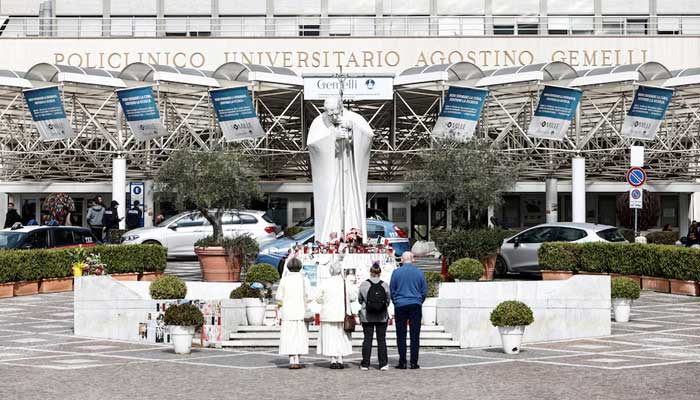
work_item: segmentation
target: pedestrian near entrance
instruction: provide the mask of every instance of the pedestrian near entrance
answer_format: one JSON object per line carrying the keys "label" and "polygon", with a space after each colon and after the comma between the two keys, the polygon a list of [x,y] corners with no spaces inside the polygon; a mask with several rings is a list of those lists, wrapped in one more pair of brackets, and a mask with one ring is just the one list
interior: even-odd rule
{"label": "pedestrian near entrance", "polygon": [[104,227],[104,240],[110,243],[110,233],[112,230],[119,229],[119,223],[121,219],[118,214],[118,208],[119,204],[116,200],[112,200],[109,208],[105,209],[103,216],[102,224]]}
{"label": "pedestrian near entrance", "polygon": [[94,203],[88,210],[86,217],[87,222],[93,234],[99,243],[103,241],[103,220],[105,209],[101,202],[102,196],[97,196]]}
{"label": "pedestrian near entrance", "polygon": [[6,214],[5,219],[4,228],[8,228],[12,227],[15,223],[20,222],[22,222],[22,219],[18,212],[15,208],[14,203],[10,202],[8,204],[8,210]]}
{"label": "pedestrian near entrance", "polygon": [[281,330],[279,355],[289,355],[289,369],[301,369],[300,356],[308,354],[308,331],[304,321],[310,284],[308,280],[301,272],[302,264],[299,259],[293,258],[289,262],[287,267],[289,271],[280,281],[276,294],[276,299],[281,309]]}
{"label": "pedestrian near entrance", "polygon": [[386,282],[380,280],[381,270],[380,264],[374,263],[370,269],[370,278],[362,283],[359,288],[358,300],[361,305],[360,315],[360,319],[363,329],[364,337],[362,349],[362,361],[359,368],[363,370],[368,370],[370,366],[370,362],[374,332],[376,329],[376,337],[378,348],[378,361],[380,370],[384,371],[388,369],[388,360],[386,340],[386,332],[389,318],[388,313],[388,307],[390,303],[390,289]]}
{"label": "pedestrian near entrance", "polygon": [[142,211],[140,207],[140,202],[137,200],[135,200],[131,208],[127,212],[126,221],[126,225],[128,230],[136,229],[141,227]]}
{"label": "pedestrian near entrance", "polygon": [[414,265],[414,255],[409,251],[403,253],[401,258],[402,266],[393,272],[390,284],[391,299],[394,304],[396,326],[397,344],[399,355],[398,369],[406,369],[406,345],[407,321],[410,325],[410,369],[416,369],[420,368],[418,364],[419,354],[422,313],[422,305],[427,295],[428,288],[424,273]]}
{"label": "pedestrian near entrance", "polygon": [[343,357],[352,353],[351,334],[344,330],[344,323],[345,315],[351,315],[351,307],[350,303],[358,297],[345,282],[342,276],[342,267],[338,264],[333,264],[330,268],[331,277],[326,280],[321,284],[316,301],[321,305],[319,335],[318,333],[317,353],[330,357],[330,369],[344,369]]}

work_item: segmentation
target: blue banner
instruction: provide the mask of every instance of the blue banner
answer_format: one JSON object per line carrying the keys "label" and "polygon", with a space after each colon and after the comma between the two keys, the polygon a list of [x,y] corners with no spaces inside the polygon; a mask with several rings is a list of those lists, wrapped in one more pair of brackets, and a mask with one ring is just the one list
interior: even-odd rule
{"label": "blue banner", "polygon": [[232,88],[218,89],[210,91],[210,95],[217,118],[225,138],[228,141],[233,141],[263,137],[265,133],[257,117],[253,103],[246,87],[234,87]]}
{"label": "blue banner", "polygon": [[570,126],[571,121],[574,115],[582,94],[579,89],[554,86],[545,86],[540,96],[538,104],[527,131],[528,136],[545,139],[562,140]]}
{"label": "blue banner", "polygon": [[452,86],[448,90],[443,107],[433,130],[433,136],[443,138],[447,138],[459,141],[468,141],[472,136],[479,120],[488,94],[487,90],[473,88]]}
{"label": "blue banner", "polygon": [[160,116],[154,96],[152,86],[129,89],[118,90],[117,94],[126,120],[136,139],[142,141],[157,137],[164,136],[168,134],[167,130],[160,120]]}
{"label": "blue banner", "polygon": [[66,115],[60,92],[58,87],[53,86],[36,89],[31,89],[24,91],[24,97],[35,124],[42,140],[47,141],[62,140],[74,136],[74,132]]}
{"label": "blue banner", "polygon": [[669,104],[673,95],[673,90],[665,88],[646,86],[639,86],[637,90],[632,104],[624,120],[621,132],[622,136],[643,140],[654,140]]}

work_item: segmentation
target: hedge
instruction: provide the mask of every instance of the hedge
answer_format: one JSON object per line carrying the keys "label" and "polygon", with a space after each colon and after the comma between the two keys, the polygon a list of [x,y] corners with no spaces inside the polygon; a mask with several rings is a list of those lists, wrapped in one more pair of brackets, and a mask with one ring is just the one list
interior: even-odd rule
{"label": "hedge", "polygon": [[661,231],[657,232],[652,232],[646,235],[647,243],[652,244],[656,244],[675,245],[679,238],[679,233],[670,231]]}
{"label": "hedge", "polygon": [[542,244],[538,252],[540,266],[546,270],[563,270],[570,271],[614,273],[626,275],[635,275],[684,280],[700,280],[700,249],[696,249],[677,246],[634,243],[586,243],[582,244],[551,242]]}
{"label": "hedge", "polygon": [[[0,251],[0,283],[20,281],[33,281],[43,279],[68,277],[72,276],[71,249],[36,249],[34,250],[6,250]],[[92,247],[86,247],[87,252],[100,254],[102,260],[106,265],[106,273],[149,272],[161,272],[165,270],[166,264],[166,250],[162,246],[154,245],[101,245]]]}
{"label": "hedge", "polygon": [[446,231],[441,231],[435,230],[430,233],[440,253],[447,258],[448,265],[462,258],[484,259],[496,255],[504,239],[512,235],[512,231],[506,231],[498,229],[469,229],[467,230],[457,229]]}

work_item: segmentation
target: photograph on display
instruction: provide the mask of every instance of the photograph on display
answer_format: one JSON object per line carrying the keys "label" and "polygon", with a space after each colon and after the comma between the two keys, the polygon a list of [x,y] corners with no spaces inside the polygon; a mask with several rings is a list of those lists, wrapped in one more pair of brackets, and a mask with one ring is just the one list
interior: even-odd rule
{"label": "photograph on display", "polygon": [[308,263],[305,263],[302,268],[304,276],[309,280],[311,287],[317,287],[318,283],[318,276],[319,262],[316,262],[312,264]]}

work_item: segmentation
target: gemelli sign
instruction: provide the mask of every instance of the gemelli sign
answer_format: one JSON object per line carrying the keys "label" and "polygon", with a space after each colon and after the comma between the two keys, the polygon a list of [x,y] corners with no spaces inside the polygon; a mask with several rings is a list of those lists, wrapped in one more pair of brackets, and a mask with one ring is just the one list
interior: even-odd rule
{"label": "gemelli sign", "polygon": [[672,89],[639,85],[632,104],[624,120],[621,131],[621,135],[642,140],[654,140],[674,92]]}
{"label": "gemelli sign", "polygon": [[563,140],[566,133],[570,125],[576,109],[581,97],[581,91],[577,89],[554,86],[545,86],[541,94],[538,105],[528,128],[527,134],[532,137],[546,139],[559,140]]}
{"label": "gemelli sign", "polygon": [[153,94],[152,87],[148,86],[130,89],[118,90],[117,93],[126,120],[136,139],[140,141],[144,141],[153,138],[167,135],[168,131],[160,120],[160,115]]}
{"label": "gemelli sign", "polygon": [[34,89],[24,90],[24,96],[33,120],[43,141],[53,141],[66,139],[74,136],[74,132],[66,115],[60,92],[57,86]]}
{"label": "gemelli sign", "polygon": [[433,136],[439,138],[448,138],[454,140],[463,142],[469,140],[472,136],[480,117],[488,92],[487,90],[472,88],[451,86],[449,89],[441,112],[433,130]]}
{"label": "gemelli sign", "polygon": [[265,133],[259,121],[251,99],[248,93],[247,87],[235,87],[231,88],[210,90],[210,95],[216,115],[218,121],[224,136],[227,141],[233,141],[263,137]]}
{"label": "gemelli sign", "polygon": [[[393,78],[389,76],[369,76],[353,77],[351,76],[344,80],[343,96],[345,100],[389,100],[393,99]],[[323,100],[329,97],[338,96],[340,83],[336,77],[308,77],[304,76],[304,100]]]}

